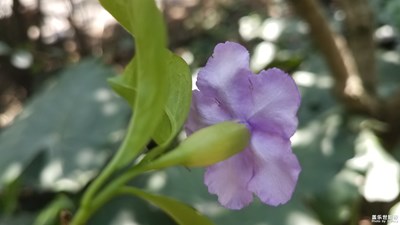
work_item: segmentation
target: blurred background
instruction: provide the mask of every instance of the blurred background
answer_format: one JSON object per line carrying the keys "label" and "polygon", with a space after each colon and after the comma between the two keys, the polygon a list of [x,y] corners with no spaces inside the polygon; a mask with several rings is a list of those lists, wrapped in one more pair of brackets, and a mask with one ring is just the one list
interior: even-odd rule
{"label": "blurred background", "polygon": [[[400,164],[400,53],[399,40],[400,18],[400,0],[160,0],[159,5],[163,11],[169,34],[169,47],[189,64],[194,76],[205,63],[217,43],[229,40],[239,42],[248,48],[251,54],[251,67],[256,72],[269,67],[279,67],[291,74],[302,92],[302,103],[299,113],[299,129],[292,139],[293,149],[303,168],[297,188],[291,201],[285,205],[277,207],[266,206],[257,201],[242,211],[228,211],[218,204],[215,196],[208,194],[203,182],[203,169],[173,168],[139,177],[132,184],[154,192],[172,196],[192,205],[220,225],[299,225],[400,224]],[[63,210],[75,210],[82,192],[117,148],[122,139],[131,113],[127,104],[113,93],[106,82],[107,78],[121,72],[134,54],[135,48],[132,39],[95,0],[0,0],[0,225],[42,225],[59,224],[58,214]],[[97,213],[89,224],[135,225],[174,224],[163,212],[136,198],[121,197],[112,201]]]}

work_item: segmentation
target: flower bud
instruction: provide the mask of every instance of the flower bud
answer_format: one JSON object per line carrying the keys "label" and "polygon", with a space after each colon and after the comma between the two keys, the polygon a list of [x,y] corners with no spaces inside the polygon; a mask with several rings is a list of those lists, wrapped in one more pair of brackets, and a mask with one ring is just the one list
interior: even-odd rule
{"label": "flower bud", "polygon": [[143,166],[148,169],[158,169],[176,165],[180,165],[188,167],[203,167],[211,165],[224,160],[238,153],[243,150],[248,146],[250,138],[250,133],[245,125],[234,122],[224,122],[204,128],[194,133],[181,143],[178,147],[146,165]]}

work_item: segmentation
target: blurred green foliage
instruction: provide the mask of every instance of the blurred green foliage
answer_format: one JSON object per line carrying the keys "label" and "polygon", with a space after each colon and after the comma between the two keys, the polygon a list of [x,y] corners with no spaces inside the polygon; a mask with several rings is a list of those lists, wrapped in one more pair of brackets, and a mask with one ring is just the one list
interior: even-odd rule
{"label": "blurred green foliage", "polygon": [[[102,166],[121,139],[126,125],[126,120],[130,114],[129,109],[108,87],[106,80],[113,73],[111,69],[103,65],[98,60],[88,59],[76,65],[67,68],[53,79],[49,80],[38,94],[27,103],[23,112],[12,126],[2,132],[0,136],[1,149],[8,149],[3,151],[0,163],[0,169],[3,173],[2,188],[4,183],[20,176],[23,171],[30,174],[26,179],[30,185],[35,184],[34,188],[44,188],[68,190],[69,181],[72,189],[78,189],[84,186],[95,170]],[[36,160],[37,167],[28,171],[24,171],[25,167],[37,157],[42,151],[41,160]],[[56,182],[66,178],[67,185]],[[48,171],[48,177],[39,171],[46,171],[46,167]],[[36,168],[36,180],[31,179]]]}

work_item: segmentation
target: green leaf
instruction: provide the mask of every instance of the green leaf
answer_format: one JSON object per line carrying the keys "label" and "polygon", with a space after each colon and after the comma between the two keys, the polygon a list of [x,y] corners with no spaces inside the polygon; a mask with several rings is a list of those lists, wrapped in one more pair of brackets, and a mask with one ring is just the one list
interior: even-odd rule
{"label": "green leaf", "polygon": [[238,153],[243,150],[248,146],[250,139],[250,133],[245,125],[233,122],[223,122],[221,123],[204,128],[194,133],[181,143],[176,149],[172,150],[159,158],[145,165],[144,168],[155,169],[159,169],[177,165],[181,165],[189,167],[202,167],[211,165],[228,158],[233,155]]}
{"label": "green leaf", "polygon": [[15,178],[11,178],[9,181],[5,180],[5,185],[1,188],[2,190],[0,196],[0,212],[6,215],[10,215],[15,212],[18,208],[19,200],[21,193],[24,189],[24,187],[28,187],[34,189],[40,190],[40,186],[37,181],[40,180],[40,175],[43,171],[44,167],[47,162],[47,156],[46,152],[42,151],[35,156],[25,167],[19,176]]}
{"label": "green leaf", "polygon": [[122,75],[116,76],[113,77],[108,79],[108,82],[112,88],[115,92],[126,100],[132,108],[134,107],[136,95],[137,95],[137,73],[135,69],[137,63],[136,62],[135,58],[134,57],[126,67]]}
{"label": "green leaf", "polygon": [[[156,8],[153,1],[145,1],[137,0],[133,1],[121,0],[114,1],[100,0],[104,7],[135,37],[137,50],[136,57],[127,67],[122,76],[111,79],[109,81],[114,90],[128,101],[128,102],[134,109],[136,119],[132,124],[137,127],[136,130],[141,130],[139,135],[132,134],[143,141],[135,140],[136,143],[143,147],[143,143],[147,142],[146,135],[153,131],[151,136],[159,145],[168,144],[181,128],[189,111],[191,99],[191,79],[188,65],[179,57],[164,49],[165,43],[165,30],[161,15]],[[140,123],[145,124],[147,133],[143,131]],[[147,96],[147,99],[135,100],[140,96]],[[160,116],[158,108],[162,106],[162,111]],[[146,117],[152,117],[150,121],[146,122]],[[135,150],[131,155],[137,154],[138,150]],[[156,124],[155,130],[150,129]],[[153,97],[154,102],[150,103]],[[143,78],[147,78],[147,83]],[[168,93],[164,92],[168,89]],[[148,106],[152,106],[151,110]]]}
{"label": "green leaf", "polygon": [[[169,51],[169,56],[166,75],[168,80],[168,94],[169,98],[167,99],[161,121],[154,133],[153,137],[157,144],[161,145],[169,141],[177,135],[186,119],[190,108],[191,100],[191,79],[189,67],[183,59]],[[112,88],[129,103],[131,107],[134,107],[135,99],[137,90],[136,89],[136,77],[137,75],[134,69],[136,65],[136,61],[134,58],[127,66],[123,75],[113,77],[108,80]]]}
{"label": "green leaf", "polygon": [[117,196],[111,201],[109,201],[94,214],[90,219],[86,225],[121,225],[125,224],[136,225],[176,225],[175,221],[165,213],[161,210],[157,209],[152,205],[144,203],[142,199],[137,198],[133,198],[125,196]]}
{"label": "green leaf", "polygon": [[[36,186],[60,190],[76,190],[85,185],[92,177],[97,170],[102,167],[109,156],[121,140],[121,135],[125,128],[130,114],[130,110],[123,101],[115,96],[107,84],[106,80],[113,71],[95,59],[84,60],[78,64],[66,68],[58,75],[47,83],[24,107],[22,114],[14,121],[13,125],[0,132],[0,185],[17,177],[21,174],[30,162],[40,154],[44,154],[43,169],[37,175],[33,174],[25,176],[22,182],[32,184],[36,182]],[[69,185],[59,185],[67,180]],[[52,171],[50,175],[43,171]]]}
{"label": "green leaf", "polygon": [[170,53],[170,56],[167,71],[168,80],[169,88],[168,99],[164,108],[164,112],[162,120],[156,131],[153,136],[156,142],[160,145],[166,142],[170,139],[176,136],[182,127],[186,119],[190,109],[191,99],[192,94],[190,70],[186,62],[180,57]]}
{"label": "green leaf", "polygon": [[159,195],[153,194],[148,193],[136,188],[132,187],[125,187],[121,189],[121,193],[133,195],[143,199],[155,205],[164,211],[169,215],[180,225],[213,225],[214,223],[209,219],[201,214],[193,208],[181,202],[171,198]]}
{"label": "green leaf", "polygon": [[[134,113],[129,127],[126,145],[119,154],[117,158],[118,163],[121,167],[132,161],[135,156],[143,149],[153,135],[161,120],[164,112],[164,106],[167,100],[168,88],[167,68],[168,56],[168,51],[165,50],[166,44],[166,33],[161,14],[152,0],[119,0],[115,1],[107,0],[100,1],[106,9],[119,20],[126,29],[131,32],[135,38],[136,53],[135,58],[124,72],[123,78],[128,86],[123,86],[120,81],[113,82],[118,84],[119,92],[123,91],[125,95],[134,96],[134,100],[129,100],[134,106]],[[131,92],[136,89],[136,94]]]}

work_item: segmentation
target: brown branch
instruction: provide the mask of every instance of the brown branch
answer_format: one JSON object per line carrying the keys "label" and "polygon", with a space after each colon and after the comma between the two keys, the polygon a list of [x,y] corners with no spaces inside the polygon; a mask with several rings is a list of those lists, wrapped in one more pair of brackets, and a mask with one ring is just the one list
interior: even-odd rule
{"label": "brown branch", "polygon": [[334,35],[329,28],[329,25],[322,14],[321,10],[317,4],[314,0],[290,0],[290,1],[299,15],[302,17],[309,26],[312,37],[325,57],[329,67],[337,83],[336,86],[338,89],[338,91],[344,91],[345,85],[347,78],[347,69],[342,58],[338,48],[335,43],[335,39]]}
{"label": "brown branch", "polygon": [[375,51],[375,46],[373,38],[374,28],[373,14],[367,0],[338,0],[336,1],[345,14],[344,25],[344,29],[348,45],[352,52],[356,63],[359,70],[359,74],[363,83],[363,86],[368,93],[375,96],[377,80],[376,75]]}
{"label": "brown branch", "polygon": [[305,21],[309,26],[310,30],[310,34],[321,51],[330,70],[335,80],[335,93],[349,110],[368,114],[376,117],[380,114],[377,100],[367,92],[363,84],[357,64],[352,52],[349,48],[345,39],[331,30],[329,24],[323,14],[321,8],[315,0],[290,0],[296,11]]}

